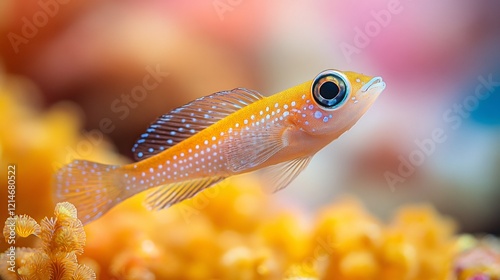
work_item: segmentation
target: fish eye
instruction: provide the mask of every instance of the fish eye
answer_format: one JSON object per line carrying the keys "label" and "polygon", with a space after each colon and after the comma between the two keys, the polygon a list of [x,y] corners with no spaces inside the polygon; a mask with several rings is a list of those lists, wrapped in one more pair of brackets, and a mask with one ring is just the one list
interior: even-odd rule
{"label": "fish eye", "polygon": [[325,70],[318,75],[313,81],[312,88],[313,97],[318,104],[326,109],[336,109],[343,105],[347,99],[349,94],[350,89],[350,85],[346,77],[342,74],[336,71],[332,70]]}

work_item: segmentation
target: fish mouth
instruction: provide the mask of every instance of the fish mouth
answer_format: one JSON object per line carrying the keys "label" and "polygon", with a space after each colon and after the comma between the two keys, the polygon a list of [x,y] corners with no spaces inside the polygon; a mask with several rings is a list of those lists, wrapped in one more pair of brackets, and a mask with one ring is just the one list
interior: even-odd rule
{"label": "fish mouth", "polygon": [[363,92],[366,92],[370,90],[375,90],[375,89],[380,93],[384,88],[385,90],[386,85],[382,78],[378,76],[373,78],[368,82],[364,84],[361,88],[362,93]]}

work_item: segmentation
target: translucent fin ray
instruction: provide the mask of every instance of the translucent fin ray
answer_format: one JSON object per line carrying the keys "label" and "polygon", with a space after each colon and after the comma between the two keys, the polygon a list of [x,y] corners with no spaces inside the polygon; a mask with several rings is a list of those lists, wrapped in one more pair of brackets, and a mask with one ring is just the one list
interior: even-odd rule
{"label": "translucent fin ray", "polygon": [[230,91],[226,91],[215,93],[211,95],[199,98],[158,118],[141,136],[134,145],[132,149],[135,160],[141,160],[157,154],[175,145],[244,107],[263,98],[258,92],[242,88],[237,88]]}
{"label": "translucent fin ray", "polygon": [[207,178],[203,178],[185,181],[177,183],[170,184],[162,186],[150,193],[147,197],[145,202],[147,207],[152,210],[158,210],[162,209],[167,208],[177,203],[194,196],[201,191],[223,180],[225,177],[209,177]]}
{"label": "translucent fin ray", "polygon": [[61,168],[55,175],[55,199],[58,203],[66,201],[72,203],[77,209],[79,219],[85,224],[96,219],[105,213],[115,205],[121,201],[122,187],[117,176],[120,172],[119,167],[117,166],[101,164],[88,161],[77,160]]}
{"label": "translucent fin ray", "polygon": [[265,191],[270,193],[274,193],[284,188],[290,184],[307,166],[311,160],[312,156],[308,156],[295,159],[274,165],[265,168],[258,173],[262,173],[262,178],[264,182],[263,186]]}
{"label": "translucent fin ray", "polygon": [[224,145],[225,145],[225,151],[230,170],[234,172],[240,172],[257,166],[263,163],[287,145],[284,140],[284,134],[286,130],[286,127],[272,124],[273,125],[263,125],[257,128],[248,130],[243,129],[233,132],[234,136],[226,137]]}

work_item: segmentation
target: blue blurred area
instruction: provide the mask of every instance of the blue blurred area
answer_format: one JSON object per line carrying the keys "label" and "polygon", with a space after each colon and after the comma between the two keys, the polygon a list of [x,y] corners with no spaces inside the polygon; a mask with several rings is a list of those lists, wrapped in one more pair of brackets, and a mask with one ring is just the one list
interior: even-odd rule
{"label": "blue blurred area", "polygon": [[[480,103],[477,110],[471,112],[471,121],[477,122],[477,123],[486,125],[498,128],[500,125],[500,86],[495,88],[494,92],[492,92],[490,97],[485,101]],[[500,70],[495,70],[497,71],[492,71],[494,77],[497,77],[497,80],[500,84]]]}

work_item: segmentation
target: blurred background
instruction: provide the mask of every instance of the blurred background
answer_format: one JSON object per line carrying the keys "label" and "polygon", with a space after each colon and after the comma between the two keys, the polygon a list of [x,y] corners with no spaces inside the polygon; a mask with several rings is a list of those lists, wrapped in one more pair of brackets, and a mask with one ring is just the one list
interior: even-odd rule
{"label": "blurred background", "polygon": [[[1,108],[0,154],[3,158],[2,175],[8,162],[18,165],[18,212],[42,218],[54,208],[41,205],[37,213],[37,200],[23,204],[23,197],[52,198],[48,189],[23,188],[23,184],[49,181],[52,171],[75,158],[91,158],[109,163],[131,162],[131,147],[138,137],[156,117],[201,96],[236,87],[245,87],[270,95],[311,79],[322,70],[330,68],[354,71],[383,78],[388,86],[374,105],[350,131],[318,153],[308,168],[286,189],[274,195],[281,204],[311,215],[345,194],[355,196],[378,218],[387,220],[398,206],[410,203],[428,203],[456,221],[460,232],[500,234],[500,33],[499,2],[492,0],[466,1],[420,1],[398,0],[346,1],[231,1],[225,0],[195,1],[85,1],[57,0],[23,1],[3,0],[0,4],[0,62],[4,103]],[[401,171],[412,156],[424,154],[416,143],[431,139],[435,129],[442,131],[446,140],[421,157],[412,172]],[[144,78],[151,74],[157,83],[145,89]],[[50,124],[53,130],[40,131],[38,121]],[[41,171],[28,174],[23,173],[29,164]],[[39,148],[49,142],[51,149]],[[13,104],[25,104],[17,110]]]}

